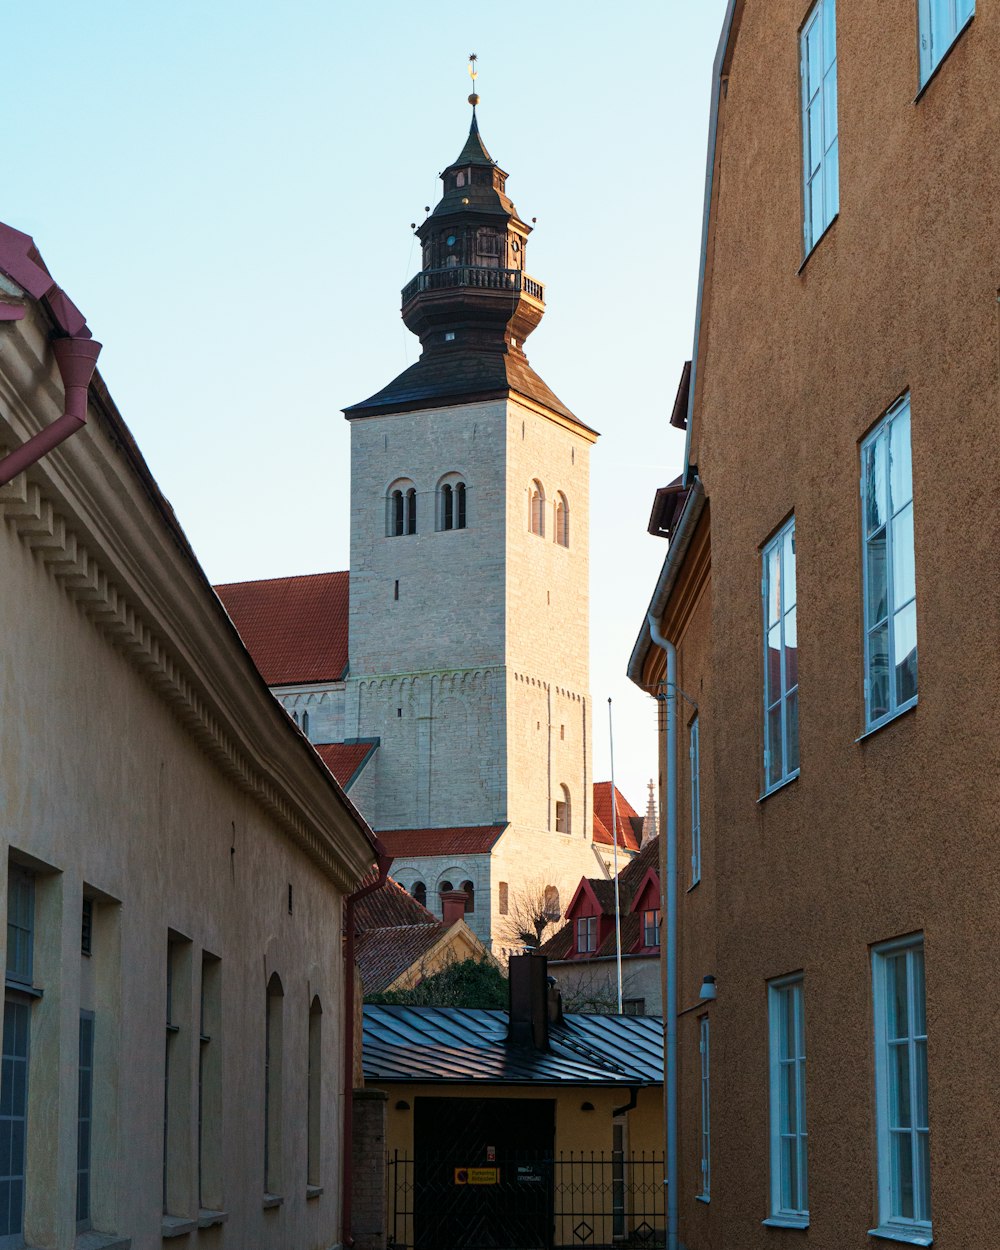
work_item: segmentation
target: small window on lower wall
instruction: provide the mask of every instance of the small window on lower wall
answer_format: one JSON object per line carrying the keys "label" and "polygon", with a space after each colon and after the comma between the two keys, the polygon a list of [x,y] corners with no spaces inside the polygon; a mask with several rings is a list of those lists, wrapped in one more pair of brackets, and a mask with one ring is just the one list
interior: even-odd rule
{"label": "small window on lower wall", "polygon": [[877,946],[872,951],[879,1226],[872,1233],[921,1245],[932,1244],[930,1179],[927,1046],[924,951],[922,934]]}
{"label": "small window on lower wall", "polygon": [[770,1137],[770,1203],[768,1223],[794,1227],[808,1227],[806,1102],[805,1071],[804,986],[801,975],[770,981],[768,989],[769,1030]]}

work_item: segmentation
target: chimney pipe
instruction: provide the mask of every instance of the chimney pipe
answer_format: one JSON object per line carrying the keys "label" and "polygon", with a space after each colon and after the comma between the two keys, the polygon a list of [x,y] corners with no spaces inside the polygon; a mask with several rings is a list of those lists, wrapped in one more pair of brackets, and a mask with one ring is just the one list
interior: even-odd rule
{"label": "chimney pipe", "polygon": [[508,967],[509,1001],[509,1023],[507,1039],[508,1044],[533,1047],[541,1051],[548,1051],[549,1019],[549,989],[547,973],[547,957],[535,954],[511,955]]}
{"label": "chimney pipe", "polygon": [[442,891],[440,895],[442,911],[442,917],[445,924],[449,926],[464,918],[468,896],[465,890],[450,890]]}

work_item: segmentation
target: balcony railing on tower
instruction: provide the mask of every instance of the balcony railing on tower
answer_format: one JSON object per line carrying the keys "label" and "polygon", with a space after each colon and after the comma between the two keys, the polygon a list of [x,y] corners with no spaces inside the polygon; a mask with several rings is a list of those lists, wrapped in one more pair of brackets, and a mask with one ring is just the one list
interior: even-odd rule
{"label": "balcony railing on tower", "polygon": [[519,269],[504,269],[481,266],[450,266],[420,271],[402,290],[402,301],[404,305],[418,293],[467,287],[476,289],[522,293],[544,303],[544,284],[532,278]]}

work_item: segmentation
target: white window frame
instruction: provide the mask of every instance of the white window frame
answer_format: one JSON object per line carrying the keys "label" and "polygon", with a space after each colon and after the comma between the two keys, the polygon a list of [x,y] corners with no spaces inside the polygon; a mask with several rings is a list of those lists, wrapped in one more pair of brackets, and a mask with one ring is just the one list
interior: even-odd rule
{"label": "white window frame", "polygon": [[[580,954],[587,954],[596,952],[598,942],[598,917],[594,915],[576,917],[576,951]],[[580,943],[582,936],[585,940],[585,945]]]}
{"label": "white window frame", "polygon": [[[803,170],[803,223],[805,256],[810,253],[839,212],[839,135],[837,117],[837,69],[835,0],[817,0],[800,30],[800,68]],[[818,214],[813,212],[816,196],[820,197]],[[816,54],[811,65],[809,53],[813,48]]]}
{"label": "white window frame", "polygon": [[[797,617],[795,519],[793,515],[763,548],[761,589],[763,620],[763,796],[799,775],[798,710]],[[776,694],[770,687],[769,646],[771,630],[777,630],[779,668]],[[794,634],[792,642],[796,655],[794,682],[789,671],[789,632]],[[776,712],[780,720],[777,738],[771,729],[771,720]],[[780,767],[772,769],[775,759],[779,759]]]}
{"label": "white window frame", "polygon": [[689,734],[690,783],[691,799],[691,886],[697,885],[701,878],[701,835],[700,812],[700,738],[699,719],[697,713],[690,723]]}
{"label": "white window frame", "polygon": [[[918,679],[914,672],[914,694],[899,699],[896,684],[896,622],[905,613],[912,615],[914,651],[918,656],[917,644],[915,546],[913,539],[912,445],[909,394],[893,405],[861,443],[862,564],[865,727],[867,732],[879,727],[917,703]],[[877,549],[874,545],[884,532],[885,610],[873,624],[871,598],[871,565],[876,559]],[[886,623],[885,708],[875,704],[875,679],[873,675],[873,636]],[[894,429],[900,429],[906,424],[906,468],[899,491],[906,499],[896,500],[893,486],[894,464],[891,453]],[[880,524],[869,529],[871,500],[879,493],[878,473],[884,482],[885,512]],[[897,586],[894,572],[897,552],[905,552],[913,580],[912,586]],[[869,462],[873,466],[874,478],[869,474]],[[909,531],[906,524],[909,512]]]}
{"label": "white window frame", "polygon": [[711,1192],[711,1162],[710,1085],[710,1031],[708,1014],[699,1017],[700,1092],[701,1096],[700,1141],[701,1150],[700,1159],[700,1189],[696,1196],[697,1200],[706,1203],[710,1202]]}
{"label": "white window frame", "polygon": [[957,39],[975,15],[975,0],[918,0],[918,44],[921,89],[927,84]]}
{"label": "white window frame", "polygon": [[[772,980],[768,985],[769,1055],[770,1195],[769,1216],[763,1223],[773,1226],[804,1228],[809,1227],[808,1190],[808,1143],[806,1121],[806,1061],[804,1011],[804,979],[801,973]],[[790,1173],[788,1154],[793,1155],[795,1167],[794,1182]],[[794,1107],[790,1106],[789,1091],[793,1091]],[[793,1190],[790,1202],[784,1199],[789,1190]]]}
{"label": "white window frame", "polygon": [[[932,1245],[930,1178],[926,1012],[923,934],[918,934],[878,945],[872,949],[872,976],[874,1019],[876,1121],[879,1224],[870,1234],[922,1246]],[[904,957],[907,1018],[905,1035],[890,1037],[890,1008],[894,1000],[889,980],[894,961],[900,956]],[[914,1214],[911,1218],[900,1212],[899,1180],[893,1169],[893,1139],[910,1136],[910,1181]],[[891,1052],[905,1050],[910,1109],[903,1118],[893,1112],[899,1069]],[[927,1167],[925,1176],[919,1162],[921,1139],[925,1144]],[[909,1119],[909,1125],[895,1125],[894,1119]],[[922,1096],[924,1115],[920,1116]]]}

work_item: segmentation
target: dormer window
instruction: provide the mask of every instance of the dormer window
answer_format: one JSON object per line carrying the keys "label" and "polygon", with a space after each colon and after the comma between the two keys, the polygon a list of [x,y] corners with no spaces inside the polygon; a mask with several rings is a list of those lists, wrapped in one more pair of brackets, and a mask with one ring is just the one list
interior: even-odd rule
{"label": "dormer window", "polygon": [[647,909],[643,913],[643,946],[648,947],[658,947],[660,941],[659,937],[660,929],[660,909]]}
{"label": "dormer window", "polygon": [[595,953],[597,946],[598,916],[583,916],[576,919],[576,950],[578,954]]}

